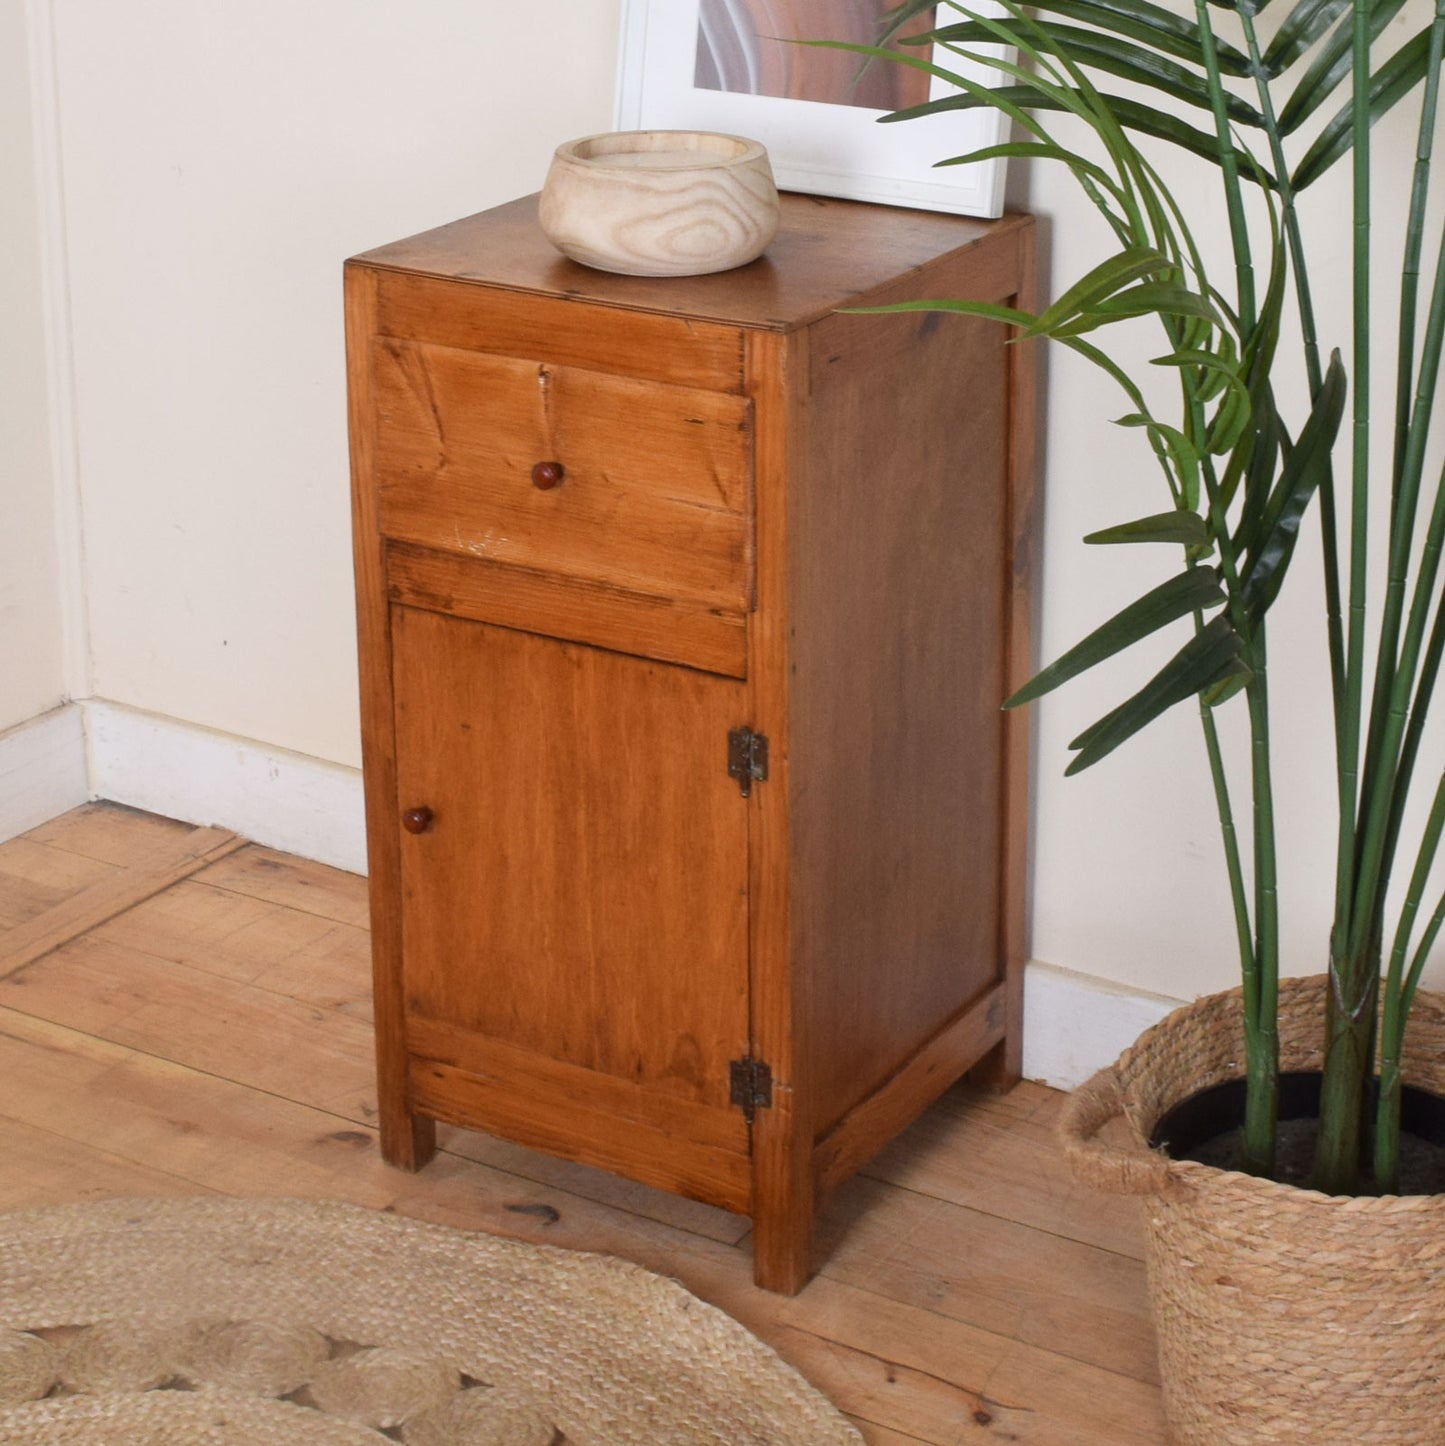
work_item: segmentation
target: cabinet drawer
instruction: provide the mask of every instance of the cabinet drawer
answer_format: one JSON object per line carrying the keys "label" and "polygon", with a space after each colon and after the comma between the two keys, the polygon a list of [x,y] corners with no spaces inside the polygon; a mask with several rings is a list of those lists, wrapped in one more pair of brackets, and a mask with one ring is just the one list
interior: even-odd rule
{"label": "cabinet drawer", "polygon": [[[374,343],[372,358],[376,403],[375,461],[381,531],[398,541],[732,612],[746,611],[752,594],[752,403],[741,396],[382,337]],[[543,462],[561,464],[562,481],[546,489],[534,484],[534,467]]]}

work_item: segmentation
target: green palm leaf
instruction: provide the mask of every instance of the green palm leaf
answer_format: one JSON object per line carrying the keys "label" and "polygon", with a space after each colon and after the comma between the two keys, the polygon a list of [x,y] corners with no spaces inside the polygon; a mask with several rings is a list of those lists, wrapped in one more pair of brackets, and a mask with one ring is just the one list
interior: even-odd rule
{"label": "green palm leaf", "polygon": [[1210,546],[1210,539],[1207,525],[1197,513],[1181,509],[1174,509],[1100,530],[1085,536],[1082,540],[1088,545],[1107,545],[1150,543],[1169,543],[1193,548]]}
{"label": "green palm leaf", "polygon": [[[1197,25],[1175,13],[1143,0],[1036,0],[1033,10],[1081,22],[1099,30],[1137,40],[1159,51],[1203,67],[1205,61]],[[1242,51],[1224,41],[1217,41],[1219,67],[1222,73],[1242,77],[1251,74],[1249,59]]]}
{"label": "green palm leaf", "polygon": [[1257,618],[1266,611],[1278,593],[1293,552],[1303,514],[1330,463],[1330,453],[1343,416],[1347,386],[1341,355],[1337,349],[1332,355],[1326,377],[1296,446],[1292,449],[1252,537],[1244,539],[1250,556],[1242,581],[1243,601],[1251,616]]}
{"label": "green palm leaf", "polygon": [[[1411,39],[1371,77],[1368,91],[1371,127],[1424,78],[1429,50],[1430,31],[1426,29]],[[1353,140],[1353,106],[1347,105],[1334,115],[1293,173],[1292,181],[1296,190],[1303,190],[1352,148]]]}
{"label": "green palm leaf", "polygon": [[[1311,116],[1352,71],[1353,18],[1347,14],[1336,26],[1299,81],[1277,117],[1281,134],[1291,134]],[[1371,9],[1369,31],[1373,43],[1403,6],[1404,0],[1377,0]]]}
{"label": "green palm leaf", "polygon": [[936,9],[936,0],[902,0],[894,9],[883,11],[880,16],[880,33],[879,44],[884,47],[897,36],[898,32],[919,14]]}
{"label": "green palm leaf", "polygon": [[1175,263],[1154,247],[1130,247],[1099,264],[1068,289],[1025,330],[1026,335],[1050,334],[1062,324],[1084,311],[1097,308],[1136,281],[1176,271]]}
{"label": "green palm leaf", "polygon": [[[1168,113],[1142,103],[1114,95],[1102,95],[1102,99],[1120,123],[1127,128],[1171,143],[1213,162],[1218,163],[1218,143],[1216,137],[1189,125]],[[989,89],[986,95],[967,94],[947,96],[885,115],[879,120],[889,123],[1001,103],[1014,105],[1023,110],[1065,111],[1078,109],[1082,102],[1077,91],[1068,88],[1075,104],[1067,105],[1029,85],[1012,85]],[[1273,180],[1262,168],[1259,173],[1267,185]]]}
{"label": "green palm leaf", "polygon": [[1350,6],[1351,0],[1300,0],[1280,26],[1263,57],[1263,65],[1272,78],[1282,73],[1319,40]]}
{"label": "green palm leaf", "polygon": [[1225,319],[1211,299],[1182,285],[1150,282],[1133,287],[1104,304],[1103,309],[1120,314],[1137,315],[1156,314],[1198,318],[1210,323],[1211,328],[1225,329]]}
{"label": "green palm leaf", "polygon": [[1227,601],[1214,568],[1195,565],[1135,600],[1074,646],[1004,702],[1005,709],[1024,705],[1171,623],[1202,609],[1216,607]]}
{"label": "green palm leaf", "polygon": [[[1040,20],[1030,33],[1036,33],[1036,44],[1044,53],[1065,55],[1076,64],[1101,70],[1141,86],[1157,90],[1178,103],[1208,109],[1210,102],[1204,76],[1147,47],[1103,32]],[[954,43],[996,43],[997,37],[986,25],[973,22],[942,28],[933,38]],[[1259,127],[1264,123],[1260,111],[1232,93],[1225,98],[1230,118],[1244,125]]]}
{"label": "green palm leaf", "polygon": [[1198,632],[1143,688],[1102,718],[1068,745],[1077,754],[1064,773],[1071,776],[1098,762],[1134,734],[1170,708],[1230,678],[1249,674],[1241,656],[1242,642],[1225,615],[1221,614]]}
{"label": "green palm leaf", "polygon": [[1270,279],[1255,328],[1244,342],[1246,382],[1249,391],[1251,420],[1235,449],[1231,452],[1219,485],[1220,502],[1225,510],[1232,504],[1240,481],[1245,483],[1245,510],[1247,514],[1258,499],[1260,508],[1282,447],[1290,443],[1276,408],[1271,382],[1272,369],[1279,342],[1288,269],[1283,236],[1276,227],[1272,249]]}
{"label": "green palm leaf", "polygon": [[976,151],[936,162],[939,167],[971,164],[994,159],[1051,160],[1062,162],[1078,175],[1086,175],[1115,192],[1118,188],[1112,177],[1100,166],[1077,153],[1055,144],[1042,142],[1009,142],[982,148]]}
{"label": "green palm leaf", "polygon": [[1142,427],[1146,429],[1157,454],[1172,463],[1172,474],[1178,481],[1176,502],[1192,513],[1199,505],[1201,481],[1201,464],[1198,450],[1183,432],[1142,412],[1137,412],[1115,419],[1115,424],[1124,427]]}

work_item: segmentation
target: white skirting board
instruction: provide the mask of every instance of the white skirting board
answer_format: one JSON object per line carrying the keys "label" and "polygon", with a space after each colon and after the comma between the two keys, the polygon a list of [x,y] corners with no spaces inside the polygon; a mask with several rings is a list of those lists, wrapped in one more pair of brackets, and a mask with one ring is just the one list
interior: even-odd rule
{"label": "white skirting board", "polygon": [[361,771],[102,700],[86,703],[91,759],[91,795],[197,824],[222,826],[259,843],[357,873],[367,871]]}
{"label": "white skirting board", "polygon": [[0,841],[14,837],[86,802],[91,797],[86,759],[83,710],[80,704],[66,704],[0,734]]}
{"label": "white skirting board", "polygon": [[1184,1002],[1129,988],[1040,961],[1031,961],[1025,970],[1023,1077],[1064,1089],[1073,1088],[1116,1059],[1144,1031]]}
{"label": "white skirting board", "polygon": [[[366,857],[362,781],[357,770],[102,700],[62,707],[0,736],[0,839],[14,836],[94,797],[114,801],[194,823],[219,825],[268,846],[354,872],[365,873]],[[1032,961],[1025,971],[1024,1077],[1062,1088],[1072,1088],[1109,1063],[1143,1031],[1180,1003],[1040,961]]]}

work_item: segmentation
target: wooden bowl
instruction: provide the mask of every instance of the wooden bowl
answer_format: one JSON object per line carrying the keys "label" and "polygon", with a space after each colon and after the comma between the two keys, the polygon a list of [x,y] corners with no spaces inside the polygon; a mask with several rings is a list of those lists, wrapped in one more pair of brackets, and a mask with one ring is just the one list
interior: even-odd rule
{"label": "wooden bowl", "polygon": [[765,148],[755,141],[717,133],[686,131],[639,131],[600,134],[568,142],[557,149],[541,195],[539,217],[544,234],[569,258],[600,270],[643,276],[696,275],[736,268],[758,257],[774,237],[778,225],[778,195]]}

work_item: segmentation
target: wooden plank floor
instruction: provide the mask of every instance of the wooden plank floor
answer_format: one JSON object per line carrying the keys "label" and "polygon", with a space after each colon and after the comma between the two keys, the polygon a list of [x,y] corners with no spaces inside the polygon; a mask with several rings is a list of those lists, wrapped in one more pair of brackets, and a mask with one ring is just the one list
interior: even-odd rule
{"label": "wooden plank floor", "polygon": [[364,879],[206,831],[109,804],[92,804],[0,846],[0,1209],[110,1196],[218,1193],[340,1198],[469,1229],[624,1256],[679,1280],[753,1329],[835,1400],[877,1446],[1012,1442],[1049,1446],[1152,1446],[1164,1439],[1145,1296],[1136,1205],[1076,1189],[1061,1166],[1051,1135],[1061,1096],[1029,1083],[1000,1098],[956,1088],[823,1208],[823,1271],[797,1299],[775,1298],[752,1287],[747,1220],[472,1133],[444,1129],[438,1160],[415,1177],[385,1167],[376,1149]]}

